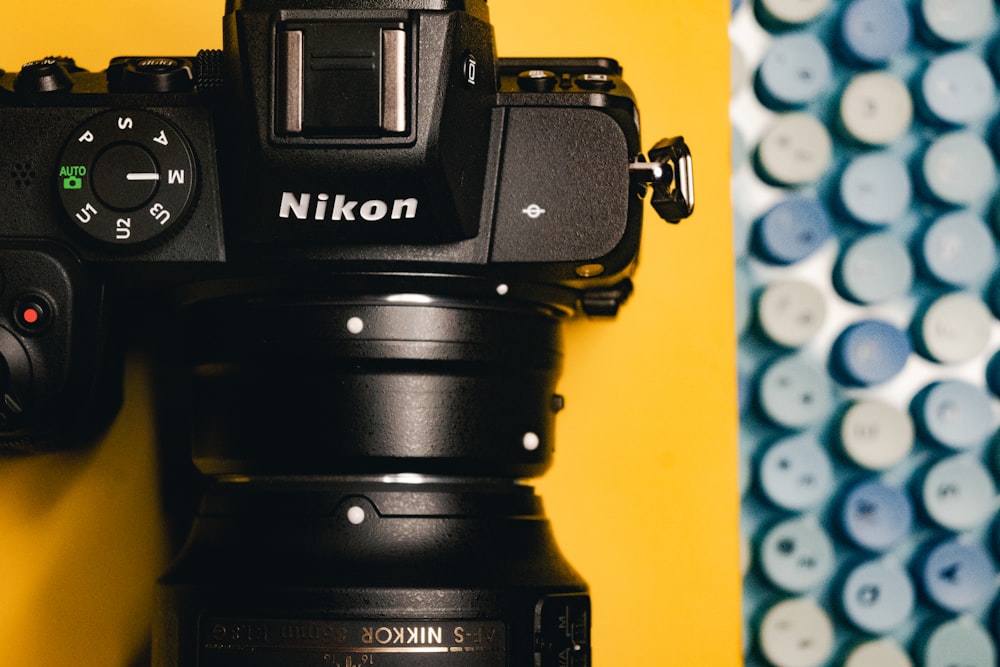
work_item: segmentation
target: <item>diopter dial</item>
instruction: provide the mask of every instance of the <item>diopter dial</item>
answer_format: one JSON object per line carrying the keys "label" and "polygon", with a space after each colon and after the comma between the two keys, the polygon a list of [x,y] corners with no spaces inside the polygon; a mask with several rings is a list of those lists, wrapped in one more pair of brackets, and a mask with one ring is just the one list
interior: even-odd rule
{"label": "diopter dial", "polygon": [[141,110],[112,110],[93,117],[76,129],[63,150],[56,175],[56,187],[63,205],[71,221],[86,234],[99,241],[114,245],[131,245],[144,243],[162,236],[185,217],[185,212],[192,203],[197,179],[196,166],[189,143],[175,126],[161,116]]}

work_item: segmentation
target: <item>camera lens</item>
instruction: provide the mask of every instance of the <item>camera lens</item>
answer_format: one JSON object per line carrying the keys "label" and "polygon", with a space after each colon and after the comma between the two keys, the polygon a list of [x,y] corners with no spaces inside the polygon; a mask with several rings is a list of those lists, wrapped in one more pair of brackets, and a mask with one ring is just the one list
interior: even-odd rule
{"label": "camera lens", "polygon": [[210,481],[185,548],[160,583],[154,654],[170,665],[236,666],[353,665],[452,667],[589,664],[589,606],[586,584],[560,554],[537,495],[518,480],[543,473],[551,460],[554,414],[563,406],[554,389],[561,363],[559,316],[538,307],[477,298],[384,291],[379,295],[301,296],[290,298],[286,292],[218,298],[193,304],[184,311],[194,404],[194,461]]}
{"label": "camera lens", "polygon": [[[559,553],[532,489],[512,483],[448,479],[317,479],[247,477],[220,479],[208,490],[185,552],[160,583],[161,609],[173,609],[175,617],[156,619],[156,627],[181,629],[199,640],[182,644],[173,663],[208,666],[350,665],[495,667],[534,664],[535,656],[589,655],[589,604],[584,583]],[[554,657],[541,664],[561,665]]]}

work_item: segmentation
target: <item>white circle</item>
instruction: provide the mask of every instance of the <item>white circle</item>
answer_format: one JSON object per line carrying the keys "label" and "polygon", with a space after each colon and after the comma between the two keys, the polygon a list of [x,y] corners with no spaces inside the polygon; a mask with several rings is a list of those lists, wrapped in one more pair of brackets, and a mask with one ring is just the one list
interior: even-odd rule
{"label": "white circle", "polygon": [[914,444],[915,433],[912,420],[906,412],[883,402],[875,401],[863,401],[855,404],[846,411],[840,426],[840,441],[847,455],[860,467],[871,470],[884,470],[902,461],[910,453]]}
{"label": "white circle", "polygon": [[730,84],[730,91],[731,95],[735,95],[743,86],[747,78],[747,69],[746,58],[739,46],[735,42],[731,42],[730,47],[730,73],[731,77]]}
{"label": "white circle", "polygon": [[364,322],[361,318],[357,317],[351,317],[348,321],[346,326],[348,331],[353,334],[359,334],[363,331],[364,327]]}
{"label": "white circle", "polygon": [[818,333],[825,319],[826,311],[826,302],[821,292],[811,284],[798,281],[778,281],[769,285],[762,294],[758,303],[758,318],[761,328],[770,339],[780,345],[792,348],[801,346],[808,342]]}
{"label": "white circle", "polygon": [[958,363],[970,360],[986,349],[989,341],[992,317],[986,305],[975,295],[962,292],[955,292],[938,298],[926,311],[920,325],[921,340],[927,353],[932,359],[941,363]]}
{"label": "white circle", "polygon": [[353,506],[347,510],[347,520],[353,525],[361,525],[366,519],[366,514],[364,509],[359,506]]}
{"label": "white circle", "polygon": [[760,165],[766,176],[782,185],[793,186],[814,183],[825,173],[832,159],[833,147],[831,138],[827,129],[818,119],[807,113],[789,113],[780,116],[764,135],[758,148]]}
{"label": "white circle", "polygon": [[844,667],[912,667],[912,661],[894,640],[886,638],[866,642],[856,647],[849,655],[844,663]]}
{"label": "white circle", "polygon": [[834,646],[834,628],[829,616],[812,599],[798,598],[779,602],[768,611],[761,624],[759,634],[760,647],[768,661],[776,667],[819,667],[829,658]]}
{"label": "white circle", "polygon": [[509,286],[506,284],[499,284],[496,288],[496,293],[501,296],[506,296],[509,292]]}
{"label": "white circle", "polygon": [[972,41],[989,33],[994,25],[994,13],[992,0],[922,0],[920,9],[927,27],[940,39],[953,43],[963,43]]}
{"label": "white circle", "polygon": [[540,446],[541,442],[539,436],[533,432],[528,432],[523,436],[522,443],[525,450],[530,451],[536,451]]}
{"label": "white circle", "polygon": [[764,10],[779,21],[790,24],[804,24],[817,17],[829,4],[831,0],[761,0]]}
{"label": "white circle", "polygon": [[737,262],[735,269],[735,283],[734,287],[735,297],[736,327],[737,335],[741,337],[751,322],[751,302],[753,286],[750,272],[745,262]]}
{"label": "white circle", "polygon": [[752,553],[753,549],[751,542],[750,537],[744,533],[741,533],[740,538],[740,567],[742,576],[746,576],[750,569],[753,559]]}
{"label": "white circle", "polygon": [[857,140],[870,145],[886,145],[898,139],[908,131],[913,119],[913,102],[907,86],[898,78],[885,72],[869,72],[855,75],[845,88],[840,101],[840,119],[845,129]]}

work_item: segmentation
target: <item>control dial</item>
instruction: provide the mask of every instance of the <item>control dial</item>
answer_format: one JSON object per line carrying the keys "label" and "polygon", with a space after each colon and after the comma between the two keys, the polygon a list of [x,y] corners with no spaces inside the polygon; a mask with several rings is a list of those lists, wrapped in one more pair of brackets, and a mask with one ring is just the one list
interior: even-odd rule
{"label": "control dial", "polygon": [[30,401],[33,394],[33,376],[28,355],[24,347],[12,333],[4,327],[0,326],[0,430],[9,430],[18,428],[23,425],[24,413],[30,409]]}
{"label": "control dial", "polygon": [[76,129],[63,150],[56,175],[56,186],[62,203],[71,221],[92,238],[112,245],[130,245],[148,242],[165,234],[182,220],[192,203],[197,179],[196,166],[190,146],[184,137],[169,121],[153,113],[136,110],[113,110],[95,116]]}

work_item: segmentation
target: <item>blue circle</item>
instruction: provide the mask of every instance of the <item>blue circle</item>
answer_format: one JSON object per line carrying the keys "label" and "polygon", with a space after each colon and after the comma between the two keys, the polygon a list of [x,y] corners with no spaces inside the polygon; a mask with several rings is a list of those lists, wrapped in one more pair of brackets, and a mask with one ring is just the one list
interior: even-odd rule
{"label": "blue circle", "polygon": [[752,394],[752,377],[742,370],[738,372],[738,379],[737,387],[738,395],[738,410],[741,415],[750,403],[750,398]]}
{"label": "blue circle", "polygon": [[848,537],[861,548],[879,552],[889,549],[903,538],[911,529],[913,518],[913,507],[905,493],[898,488],[887,486],[878,481],[867,481],[859,484],[849,491],[841,508],[841,522]]}
{"label": "blue circle", "polygon": [[919,168],[919,181],[930,198],[952,206],[973,206],[992,193],[997,181],[996,165],[992,153],[979,134],[968,130],[958,130],[937,135],[922,155]]}
{"label": "blue circle", "polygon": [[967,454],[952,456],[936,462],[924,473],[919,483],[921,500],[924,512],[936,524],[946,530],[957,532],[972,530],[980,526],[993,515],[996,496],[996,486],[991,474],[977,457]]}
{"label": "blue circle", "polygon": [[935,279],[947,285],[958,287],[974,286],[988,277],[996,263],[996,245],[992,234],[984,222],[975,212],[966,209],[944,215],[931,224],[922,235],[918,249],[922,267]]}
{"label": "blue circle", "polygon": [[869,225],[881,226],[897,222],[905,215],[910,205],[913,189],[909,171],[900,159],[886,152],[870,152],[855,158],[848,164],[840,179],[839,188],[840,199],[846,211],[857,221]]}
{"label": "blue circle", "polygon": [[817,424],[829,414],[833,404],[832,389],[826,373],[813,364],[798,357],[791,356],[778,359],[766,368],[757,385],[757,399],[764,416],[777,425],[792,430],[801,430]]}
{"label": "blue circle", "polygon": [[848,6],[841,17],[840,30],[841,42],[851,57],[863,63],[876,65],[885,63],[894,55],[905,50],[912,36],[913,28],[909,14],[903,3],[898,0],[854,0]]}
{"label": "blue circle", "polygon": [[737,262],[735,269],[735,311],[737,336],[742,336],[747,329],[751,318],[751,305],[753,286],[753,280],[746,262]]}
{"label": "blue circle", "polygon": [[956,539],[950,539],[935,546],[924,559],[919,570],[919,575],[922,586],[927,596],[944,610],[955,613],[973,610],[987,597],[992,596],[996,570],[989,555],[982,546],[976,543],[963,543]]}
{"label": "blue circle", "polygon": [[981,57],[972,51],[958,51],[944,54],[933,59],[923,74],[919,88],[920,108],[940,123],[955,125],[965,125],[976,121],[990,113],[995,107],[996,89],[991,71]]}
{"label": "blue circle", "polygon": [[774,263],[785,265],[797,262],[807,257],[817,250],[832,235],[832,227],[829,215],[823,205],[816,198],[799,197],[784,200],[765,213],[756,226],[753,242],[755,251],[764,259]]}
{"label": "blue circle", "polygon": [[929,635],[925,635],[919,645],[918,655],[921,667],[953,667],[957,664],[963,667],[995,667],[997,655],[995,645],[989,633],[971,616],[966,615],[947,621],[936,627]]}
{"label": "blue circle", "polygon": [[834,273],[834,286],[843,296],[861,304],[879,303],[906,295],[913,284],[914,268],[909,251],[899,238],[889,233],[874,233],[859,238],[846,249],[837,262]]}
{"label": "blue circle", "polygon": [[777,38],[773,41],[759,67],[756,80],[758,96],[766,105],[780,109],[800,107],[812,101],[830,86],[832,79],[832,65],[826,48],[816,37],[808,33],[800,33]]}
{"label": "blue circle", "polygon": [[834,343],[831,353],[831,369],[837,377],[847,384],[855,386],[870,386],[883,383],[895,376],[903,369],[913,349],[906,334],[891,324],[877,320],[865,320],[854,324],[843,331]]}
{"label": "blue circle", "polygon": [[815,519],[797,517],[779,523],[768,530],[760,546],[760,562],[762,570],[774,586],[791,593],[804,593],[822,584],[832,575],[835,568],[835,552],[833,544],[826,532]]}
{"label": "blue circle", "polygon": [[745,138],[739,127],[731,124],[730,131],[730,145],[731,149],[730,154],[733,172],[737,171],[748,159],[748,152]]}
{"label": "blue circle", "polygon": [[816,506],[829,496],[833,488],[833,469],[829,456],[813,436],[806,434],[788,437],[776,442],[766,451],[759,464],[757,475],[764,495],[777,506],[790,511],[801,511]]}
{"label": "blue circle", "polygon": [[871,561],[857,567],[849,573],[841,590],[841,599],[844,610],[850,621],[862,631],[878,634],[885,634],[897,627],[912,614],[915,604],[915,594],[911,580],[902,567],[891,566],[881,561]]}
{"label": "blue circle", "polygon": [[994,430],[994,421],[989,399],[985,392],[972,385],[960,380],[947,380],[934,383],[918,393],[913,402],[914,419],[921,433],[942,446],[960,450],[973,448],[983,443]]}

